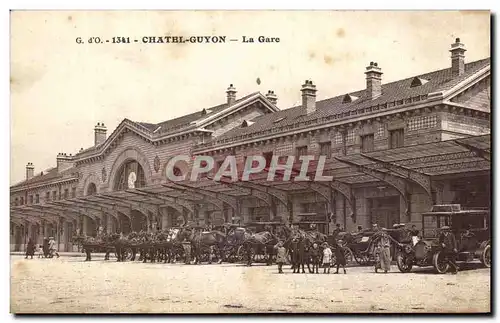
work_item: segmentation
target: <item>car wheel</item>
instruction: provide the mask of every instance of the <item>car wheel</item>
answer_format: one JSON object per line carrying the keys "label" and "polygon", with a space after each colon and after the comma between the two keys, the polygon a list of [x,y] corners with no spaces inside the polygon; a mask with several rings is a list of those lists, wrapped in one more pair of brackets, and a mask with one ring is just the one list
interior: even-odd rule
{"label": "car wheel", "polygon": [[433,265],[437,273],[442,274],[446,273],[448,271],[449,267],[449,265],[445,259],[445,258],[442,252],[440,251],[433,255]]}
{"label": "car wheel", "polygon": [[398,252],[396,258],[398,269],[403,273],[407,273],[411,271],[412,267],[413,263],[412,265],[410,258],[404,253],[400,252]]}
{"label": "car wheel", "polygon": [[484,249],[481,255],[481,262],[485,267],[490,268],[491,266],[491,245],[488,244]]}

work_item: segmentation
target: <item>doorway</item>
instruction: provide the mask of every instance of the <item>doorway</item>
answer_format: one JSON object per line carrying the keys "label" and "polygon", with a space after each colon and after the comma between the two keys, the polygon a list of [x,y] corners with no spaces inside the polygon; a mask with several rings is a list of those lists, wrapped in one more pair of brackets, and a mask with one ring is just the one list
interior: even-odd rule
{"label": "doorway", "polygon": [[368,199],[370,214],[371,224],[377,224],[379,227],[392,228],[393,225],[400,222],[400,200],[399,196],[389,196],[391,197],[376,198]]}

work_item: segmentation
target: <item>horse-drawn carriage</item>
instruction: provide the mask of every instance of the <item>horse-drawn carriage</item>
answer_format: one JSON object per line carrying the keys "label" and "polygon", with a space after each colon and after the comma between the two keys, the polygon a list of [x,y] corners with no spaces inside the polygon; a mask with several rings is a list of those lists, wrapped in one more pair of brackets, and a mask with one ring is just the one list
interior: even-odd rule
{"label": "horse-drawn carriage", "polygon": [[443,247],[438,240],[441,226],[449,226],[456,239],[458,247],[457,260],[463,262],[470,262],[478,259],[485,267],[491,267],[490,211],[486,208],[462,209],[460,205],[456,204],[438,205],[433,206],[431,211],[422,214],[422,239],[415,244],[406,244],[402,251],[397,256],[397,263],[398,267],[401,272],[410,272],[413,266],[433,266],[437,273],[445,273],[448,269],[449,265],[446,260],[443,251]]}
{"label": "horse-drawn carriage", "polygon": [[[376,258],[376,252],[377,232],[380,231],[368,230],[365,230],[357,232],[340,232],[335,235],[329,237],[329,244],[335,244],[333,240],[344,249],[345,258],[347,263],[356,263],[363,266],[375,264]],[[391,244],[391,257],[394,257],[398,253],[399,247],[398,243],[409,243],[411,240],[410,230],[402,226],[398,228],[387,229],[386,231],[395,243]]]}

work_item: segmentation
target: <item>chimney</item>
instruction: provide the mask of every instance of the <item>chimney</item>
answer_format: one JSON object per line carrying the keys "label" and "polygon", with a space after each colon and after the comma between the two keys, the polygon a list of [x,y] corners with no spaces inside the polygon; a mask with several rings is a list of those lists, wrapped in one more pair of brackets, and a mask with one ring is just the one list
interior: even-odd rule
{"label": "chimney", "polygon": [[34,167],[32,163],[33,162],[28,162],[26,166],[26,180],[27,180],[31,179],[34,175]]}
{"label": "chimney", "polygon": [[378,97],[382,94],[381,85],[381,75],[383,74],[380,67],[378,67],[378,63],[374,62],[370,62],[370,65],[367,67],[365,72],[366,76],[366,85],[367,95],[368,99],[374,99]]}
{"label": "chimney", "polygon": [[233,105],[236,100],[236,92],[237,94],[236,88],[231,83],[226,92],[227,94],[227,102],[228,106],[229,106]]}
{"label": "chimney", "polygon": [[465,56],[464,54],[466,50],[464,44],[460,42],[460,38],[456,38],[455,43],[451,44],[451,48],[450,50],[451,54],[451,58],[452,72],[453,76],[458,76],[463,74],[465,70]]}
{"label": "chimney", "polygon": [[302,106],[306,113],[308,115],[315,112],[316,110],[316,91],[317,93],[316,87],[311,80],[306,80],[302,86],[301,90],[302,94]]}
{"label": "chimney", "polygon": [[68,169],[73,167],[73,156],[71,155],[72,154],[68,155],[65,153],[59,153],[57,156],[57,168],[58,172],[61,172]]}
{"label": "chimney", "polygon": [[266,93],[266,98],[274,105],[276,106],[277,104],[278,98],[275,94],[274,91],[269,90],[267,94]]}
{"label": "chimney", "polygon": [[97,124],[94,129],[95,137],[95,143],[94,145],[96,146],[102,143],[106,140],[106,133],[107,129],[104,124],[105,123],[97,123]]}

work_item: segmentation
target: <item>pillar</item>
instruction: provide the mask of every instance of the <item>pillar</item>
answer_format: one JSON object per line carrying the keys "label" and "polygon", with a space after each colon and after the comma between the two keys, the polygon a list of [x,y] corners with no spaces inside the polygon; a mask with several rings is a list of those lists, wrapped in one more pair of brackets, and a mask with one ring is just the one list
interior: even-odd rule
{"label": "pillar", "polygon": [[89,220],[87,216],[83,216],[83,224],[81,230],[82,234],[85,235],[87,234],[87,230],[88,222]]}
{"label": "pillar", "polygon": [[110,233],[114,232],[113,220],[113,216],[109,214],[106,215],[106,220],[105,224],[106,228],[106,233]]}

